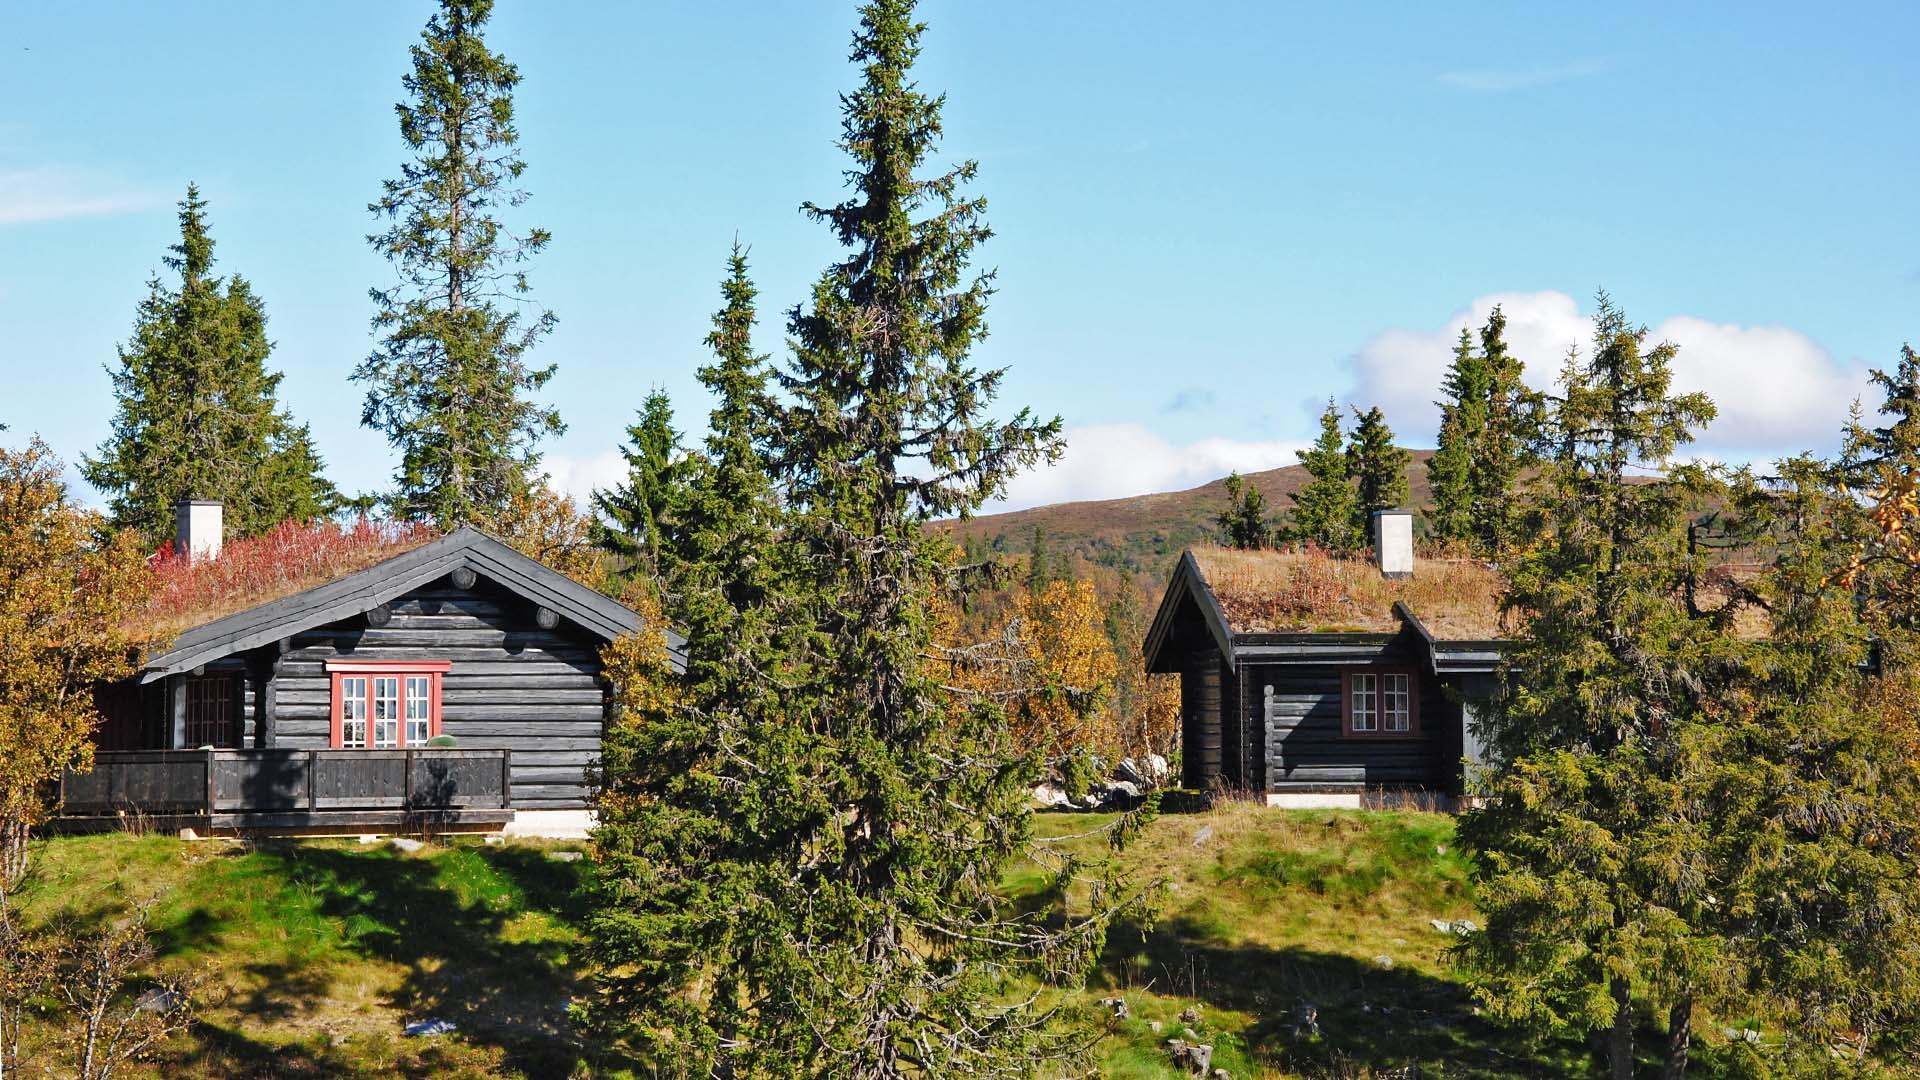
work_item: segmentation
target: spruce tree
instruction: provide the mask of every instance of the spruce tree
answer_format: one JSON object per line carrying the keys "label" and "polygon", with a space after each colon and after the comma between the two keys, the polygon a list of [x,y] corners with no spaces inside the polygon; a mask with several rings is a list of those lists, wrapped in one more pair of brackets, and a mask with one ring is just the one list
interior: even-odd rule
{"label": "spruce tree", "polygon": [[[705,681],[661,695],[689,699],[687,738],[677,762],[686,781],[643,790],[676,838],[637,849],[630,887],[616,888],[603,919],[628,918],[656,940],[613,958],[648,970],[631,1006],[608,1010],[660,1048],[652,1067],[663,1075],[872,1078],[1027,1075],[1085,1045],[1048,1010],[1004,996],[1010,977],[1068,981],[1085,974],[1105,936],[1102,917],[1040,920],[1008,915],[993,894],[1004,868],[1032,849],[1029,801],[1039,762],[1011,753],[1004,713],[987,699],[958,708],[929,657],[935,594],[950,585],[950,545],[925,534],[925,520],[971,513],[1021,469],[1059,454],[1059,421],[987,416],[1004,372],[973,368],[967,357],[981,335],[992,276],[969,272],[973,252],[987,236],[983,200],[962,193],[975,165],[921,175],[940,133],[942,99],[922,93],[910,79],[923,31],[908,0],[875,0],[864,6],[852,53],[862,84],[842,99],[850,195],[838,205],[805,207],[848,249],[787,319],[794,356],[778,375],[787,397],[771,418],[782,437],[775,476],[785,502],[778,539],[768,544],[791,569],[771,618],[784,636],[726,660],[727,676],[763,688],[704,697]],[[682,902],[663,912],[645,897],[656,886],[676,890]]]}
{"label": "spruce tree", "polygon": [[396,106],[402,138],[414,156],[368,208],[385,227],[367,239],[397,271],[395,284],[371,290],[380,345],[352,375],[369,386],[361,421],[384,433],[401,455],[389,504],[397,517],[449,527],[494,519],[529,482],[539,440],[564,430],[557,412],[528,399],[552,377],[554,366],[532,367],[526,354],[555,324],[553,313],[529,306],[525,262],[550,242],[545,229],[512,232],[497,218],[500,208],[520,206],[526,197],[511,94],[521,79],[517,68],[487,46],[482,34],[493,0],[443,0],[411,51],[412,69],[402,81],[409,98]]}
{"label": "spruce tree", "polygon": [[1507,602],[1523,628],[1507,660],[1506,693],[1491,701],[1481,735],[1501,768],[1485,780],[1484,803],[1463,816],[1459,835],[1475,856],[1476,885],[1488,927],[1468,940],[1464,956],[1476,994],[1494,1016],[1537,1028],[1601,1032],[1614,1080],[1632,1080],[1637,1006],[1690,1010],[1694,994],[1720,991],[1729,960],[1725,939],[1704,929],[1714,839],[1703,812],[1697,763],[1738,649],[1723,627],[1688,610],[1685,585],[1694,570],[1687,543],[1686,508],[1704,496],[1701,472],[1675,466],[1657,483],[1629,483],[1639,469],[1658,468],[1715,415],[1704,395],[1671,393],[1671,344],[1652,347],[1602,293],[1590,358],[1569,361],[1531,528],[1540,539],[1506,567],[1512,586]]}
{"label": "spruce tree", "polygon": [[225,503],[225,528],[234,535],[256,535],[288,519],[307,520],[333,513],[338,501],[304,425],[296,425],[275,400],[282,375],[266,368],[270,352],[264,305],[242,276],[214,276],[214,245],[199,189],[191,184],[179,208],[180,239],[164,263],[181,277],[175,289],[152,277],[129,342],[119,349],[119,366],[110,368],[117,404],[112,433],[94,457],[82,459],[82,475],[109,495],[114,524],[135,530],[152,547],[168,541],[174,534],[174,504],[183,498],[217,499]]}
{"label": "spruce tree", "polygon": [[[663,388],[654,388],[646,397],[634,423],[627,428],[628,442],[620,449],[628,469],[628,480],[607,491],[596,491],[592,501],[597,512],[596,543],[622,561],[627,576],[657,572],[662,548],[668,539],[687,478],[688,463],[681,444],[681,433],[675,429],[671,401]],[[747,281],[748,302],[751,306],[751,283]]]}
{"label": "spruce tree", "polygon": [[1484,398],[1480,429],[1475,439],[1470,472],[1477,545],[1490,558],[1515,538],[1516,485],[1521,471],[1530,461],[1531,432],[1541,399],[1524,385],[1524,364],[1508,350],[1504,337],[1506,318],[1497,304],[1481,331],[1479,356]]}
{"label": "spruce tree", "polygon": [[[693,460],[675,543],[660,549],[659,614],[686,634],[686,671],[668,669],[663,637],[627,639],[608,649],[609,674],[621,682],[621,712],[602,742],[595,870],[589,884],[588,953],[597,963],[597,995],[588,1010],[590,1022],[612,1035],[633,1038],[667,1075],[709,1075],[705,1067],[737,1054],[738,1075],[779,1075],[744,1064],[778,1052],[739,1044],[755,1022],[756,993],[744,967],[782,954],[758,933],[776,926],[755,881],[793,833],[767,821],[800,811],[769,785],[738,783],[743,761],[749,774],[791,752],[796,732],[783,724],[782,700],[794,700],[805,683],[802,644],[815,619],[797,600],[782,515],[763,456],[768,368],[751,344],[755,295],[744,251],[736,245],[722,287],[723,303],[706,341],[715,358],[698,373],[715,398],[704,455]],[[696,990],[710,974],[716,977],[704,999]]]}
{"label": "spruce tree", "polygon": [[1029,593],[1038,595],[1054,577],[1051,554],[1043,526],[1036,523],[1032,528],[1030,539],[1026,586]]}
{"label": "spruce tree", "polygon": [[1442,541],[1468,541],[1476,535],[1472,478],[1473,463],[1485,425],[1486,386],[1485,365],[1475,350],[1470,331],[1463,327],[1442,386],[1441,417],[1438,446],[1427,467],[1434,503],[1428,517],[1429,532]]}
{"label": "spruce tree", "polygon": [[1348,475],[1355,481],[1352,530],[1363,545],[1371,542],[1373,513],[1398,508],[1407,502],[1409,491],[1407,468],[1412,456],[1408,451],[1395,445],[1393,433],[1386,423],[1382,410],[1376,406],[1363,413],[1355,409],[1356,426],[1350,434],[1346,451]]}
{"label": "spruce tree", "polygon": [[1225,481],[1229,505],[1216,518],[1226,544],[1235,548],[1245,550],[1263,549],[1271,545],[1272,530],[1264,506],[1264,498],[1258,488],[1242,478],[1236,470]]}
{"label": "spruce tree", "polygon": [[1348,473],[1347,449],[1341,426],[1341,412],[1330,398],[1321,417],[1321,433],[1314,446],[1296,453],[1311,478],[1302,490],[1292,493],[1292,537],[1298,541],[1316,544],[1331,551],[1344,551],[1352,546],[1354,495]]}

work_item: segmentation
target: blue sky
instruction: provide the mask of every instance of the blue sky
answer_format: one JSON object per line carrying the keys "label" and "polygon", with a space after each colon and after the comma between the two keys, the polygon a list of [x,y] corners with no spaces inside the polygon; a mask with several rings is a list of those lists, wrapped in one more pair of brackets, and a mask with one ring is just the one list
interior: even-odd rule
{"label": "blue sky", "polygon": [[[1889,365],[1903,339],[1920,338],[1919,87],[1907,51],[1920,32],[1915,5],[1744,5],[1737,21],[1711,5],[1542,6],[1001,3],[929,2],[921,84],[948,92],[946,158],[975,157],[996,231],[981,260],[1001,275],[981,363],[1011,366],[1004,401],[1064,416],[1073,439],[1065,464],[1015,483],[1012,504],[1183,487],[1227,471],[1289,464],[1325,398],[1383,406],[1406,443],[1431,443],[1433,389],[1454,329],[1504,301],[1531,371],[1550,374],[1603,284],[1630,313],[1681,344],[1680,379],[1720,397],[1724,415],[1702,448],[1735,459],[1829,443],[1868,365]],[[192,178],[208,197],[222,269],[246,274],[267,302],[285,403],[314,429],[335,481],[350,491],[379,488],[393,464],[382,437],[358,426],[361,392],[345,376],[371,348],[367,289],[392,273],[366,246],[367,203],[404,157],[391,110],[427,3],[12,3],[0,9],[0,296],[0,440],[38,431],[69,461],[100,443],[112,413],[106,365],[175,229],[172,205]],[[553,475],[576,492],[615,475],[614,446],[649,386],[664,385],[696,431],[708,406],[693,376],[729,241],[748,241],[763,292],[762,346],[778,352],[781,312],[835,253],[797,205],[839,197],[837,93],[850,86],[851,3],[612,4],[502,0],[488,39],[521,67],[520,119],[531,200],[515,221],[551,228],[555,241],[531,269],[535,294],[561,321],[538,355],[560,365],[548,394],[571,428],[548,448]]]}

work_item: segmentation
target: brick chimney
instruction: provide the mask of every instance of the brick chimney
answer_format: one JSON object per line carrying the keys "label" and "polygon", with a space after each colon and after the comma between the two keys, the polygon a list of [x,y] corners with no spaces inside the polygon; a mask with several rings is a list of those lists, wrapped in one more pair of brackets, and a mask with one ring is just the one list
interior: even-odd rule
{"label": "brick chimney", "polygon": [[223,540],[223,502],[216,500],[181,500],[176,505],[176,550],[191,561],[218,559],[221,552]]}
{"label": "brick chimney", "polygon": [[1402,510],[1380,510],[1373,513],[1373,544],[1378,565],[1383,577],[1394,579],[1412,578],[1414,571],[1412,512]]}

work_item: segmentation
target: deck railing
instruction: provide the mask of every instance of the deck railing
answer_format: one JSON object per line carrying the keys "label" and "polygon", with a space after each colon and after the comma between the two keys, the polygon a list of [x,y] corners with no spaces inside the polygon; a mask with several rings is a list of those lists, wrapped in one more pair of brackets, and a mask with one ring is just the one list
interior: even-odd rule
{"label": "deck railing", "polygon": [[91,772],[66,771],[59,783],[58,800],[65,817],[94,817],[133,813],[155,816],[195,816],[243,819],[250,815],[270,815],[278,819],[365,811],[403,815],[511,808],[511,751],[503,749],[435,749],[399,750],[301,750],[289,749],[98,751]]}

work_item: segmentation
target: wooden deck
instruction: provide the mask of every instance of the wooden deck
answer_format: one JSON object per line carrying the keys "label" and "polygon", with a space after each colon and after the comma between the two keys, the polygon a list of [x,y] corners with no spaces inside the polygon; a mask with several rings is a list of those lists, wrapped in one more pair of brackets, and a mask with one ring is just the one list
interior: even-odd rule
{"label": "wooden deck", "polygon": [[68,771],[59,781],[57,827],[76,829],[111,827],[133,818],[164,828],[193,828],[216,833],[256,831],[292,832],[455,831],[496,828],[513,819],[511,750],[501,749],[330,750],[244,749],[98,751],[91,772]]}

